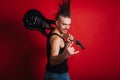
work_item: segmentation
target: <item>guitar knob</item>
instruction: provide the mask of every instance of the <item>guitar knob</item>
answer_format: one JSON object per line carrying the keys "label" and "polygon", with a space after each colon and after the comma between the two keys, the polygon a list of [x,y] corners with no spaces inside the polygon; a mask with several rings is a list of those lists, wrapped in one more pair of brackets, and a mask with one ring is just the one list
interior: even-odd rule
{"label": "guitar knob", "polygon": [[29,22],[27,19],[26,22]]}
{"label": "guitar knob", "polygon": [[29,25],[32,25],[30,22]]}

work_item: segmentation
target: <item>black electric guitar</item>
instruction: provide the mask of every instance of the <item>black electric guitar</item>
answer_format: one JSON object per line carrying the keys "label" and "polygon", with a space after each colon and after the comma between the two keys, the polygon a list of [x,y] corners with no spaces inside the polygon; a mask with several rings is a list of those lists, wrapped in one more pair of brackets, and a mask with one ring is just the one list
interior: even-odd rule
{"label": "black electric guitar", "polygon": [[[24,27],[30,30],[36,30],[40,31],[43,35],[47,37],[49,33],[48,34],[46,30],[53,30],[54,29],[51,25],[51,24],[55,24],[55,21],[54,20],[50,20],[44,17],[38,10],[32,9],[28,11],[27,11],[23,18],[23,21]],[[74,39],[73,41],[77,44],[80,48],[85,49],[83,45],[77,40]],[[68,36],[66,33],[65,35],[66,39]]]}
{"label": "black electric guitar", "polygon": [[36,30],[40,31],[43,35],[48,36],[48,34],[46,30],[49,29],[47,30],[51,30],[55,29],[51,26],[49,25],[54,24],[55,24],[55,21],[51,20],[50,20],[46,18],[38,11],[34,9],[30,9],[32,10],[27,11],[23,18],[23,23],[25,28],[32,30]]}

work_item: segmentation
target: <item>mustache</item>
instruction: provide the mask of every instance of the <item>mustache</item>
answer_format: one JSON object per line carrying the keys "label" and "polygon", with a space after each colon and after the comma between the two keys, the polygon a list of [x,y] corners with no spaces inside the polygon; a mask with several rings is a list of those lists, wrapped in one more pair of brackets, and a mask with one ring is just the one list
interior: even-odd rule
{"label": "mustache", "polygon": [[66,28],[62,29],[65,30],[69,30]]}

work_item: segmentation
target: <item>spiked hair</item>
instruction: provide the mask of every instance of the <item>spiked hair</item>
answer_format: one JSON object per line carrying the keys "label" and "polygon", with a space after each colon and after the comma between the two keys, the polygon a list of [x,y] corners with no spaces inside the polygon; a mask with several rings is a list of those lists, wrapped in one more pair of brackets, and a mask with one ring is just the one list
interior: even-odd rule
{"label": "spiked hair", "polygon": [[71,17],[70,8],[70,0],[62,0],[62,4],[59,4],[59,8],[57,14],[56,12],[56,16],[55,19],[58,20],[59,16],[62,15],[64,17],[69,17],[70,18]]}

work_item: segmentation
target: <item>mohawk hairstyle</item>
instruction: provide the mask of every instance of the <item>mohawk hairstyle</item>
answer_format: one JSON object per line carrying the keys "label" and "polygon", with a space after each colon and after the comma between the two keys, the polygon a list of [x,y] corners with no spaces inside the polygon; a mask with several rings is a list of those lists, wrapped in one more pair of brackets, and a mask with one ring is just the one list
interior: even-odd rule
{"label": "mohawk hairstyle", "polygon": [[59,8],[57,14],[56,12],[56,16],[55,19],[58,20],[59,16],[62,15],[64,17],[69,17],[70,18],[71,17],[70,8],[70,0],[62,0],[62,4],[59,4]]}

